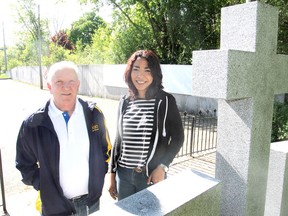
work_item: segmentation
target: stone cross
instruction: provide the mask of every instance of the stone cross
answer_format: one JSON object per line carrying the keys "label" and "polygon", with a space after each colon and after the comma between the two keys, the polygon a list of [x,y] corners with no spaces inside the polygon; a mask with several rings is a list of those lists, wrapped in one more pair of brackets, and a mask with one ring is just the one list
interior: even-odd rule
{"label": "stone cross", "polygon": [[277,54],[278,10],[271,6],[255,1],[248,3],[222,8],[221,13],[221,41],[220,50],[200,51],[193,52],[193,61],[192,94],[196,96],[218,98],[218,134],[216,158],[216,178],[220,179],[223,185],[221,199],[221,215],[264,215],[267,178],[271,135],[274,95],[288,92],[288,56]]}

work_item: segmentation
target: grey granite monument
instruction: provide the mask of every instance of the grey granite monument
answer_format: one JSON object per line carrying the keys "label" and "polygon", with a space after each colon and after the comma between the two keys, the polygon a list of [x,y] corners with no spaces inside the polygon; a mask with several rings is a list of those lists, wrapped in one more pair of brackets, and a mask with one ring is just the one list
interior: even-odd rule
{"label": "grey granite monument", "polygon": [[220,50],[199,51],[193,52],[193,65],[192,94],[196,96],[218,98],[218,133],[216,163],[216,178],[222,180],[223,185],[221,199],[221,215],[247,215],[260,216],[264,215],[269,156],[274,95],[288,92],[288,57],[284,55],[277,55],[278,10],[271,6],[256,1],[238,5],[222,8],[221,15],[221,43]]}
{"label": "grey granite monument", "polygon": [[220,198],[221,185],[218,180],[199,172],[190,170],[186,170],[148,188],[126,198],[110,206],[100,207],[99,211],[91,215],[99,216],[108,215],[126,216],[130,215],[149,216],[160,216],[164,215],[175,216],[205,216],[211,215],[215,216],[220,215]]}
{"label": "grey granite monument", "polygon": [[264,216],[288,216],[288,141],[284,141],[280,142],[276,142],[271,144],[268,175],[268,180],[266,198],[265,212]]}

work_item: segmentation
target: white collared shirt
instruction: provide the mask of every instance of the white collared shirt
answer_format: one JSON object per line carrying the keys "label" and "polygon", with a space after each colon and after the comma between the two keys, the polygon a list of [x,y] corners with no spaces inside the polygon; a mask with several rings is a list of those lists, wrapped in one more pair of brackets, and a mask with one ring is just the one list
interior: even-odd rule
{"label": "white collared shirt", "polygon": [[60,155],[59,168],[60,184],[63,190],[64,194],[68,199],[79,196],[88,193],[89,165],[89,138],[85,119],[84,115],[83,108],[78,99],[77,100],[74,111],[68,122],[67,126],[66,128],[66,123],[62,114],[63,112],[56,107],[52,99],[51,98],[50,102],[48,114],[51,119],[58,137],[60,145]]}

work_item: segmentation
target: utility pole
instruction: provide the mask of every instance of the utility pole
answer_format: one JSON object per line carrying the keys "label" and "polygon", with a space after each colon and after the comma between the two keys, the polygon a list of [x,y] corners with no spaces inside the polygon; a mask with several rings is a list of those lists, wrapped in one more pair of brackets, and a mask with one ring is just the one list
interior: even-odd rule
{"label": "utility pole", "polygon": [[4,26],[4,22],[2,23],[3,33],[3,42],[4,48],[3,46],[4,56],[4,63],[5,69],[4,67],[5,74],[7,71],[7,59],[6,50],[5,35]]}
{"label": "utility pole", "polygon": [[40,14],[40,3],[38,6],[38,58],[39,68],[40,84],[40,89],[43,89],[43,85],[42,72],[42,62],[41,58],[42,54],[42,40],[41,31]]}

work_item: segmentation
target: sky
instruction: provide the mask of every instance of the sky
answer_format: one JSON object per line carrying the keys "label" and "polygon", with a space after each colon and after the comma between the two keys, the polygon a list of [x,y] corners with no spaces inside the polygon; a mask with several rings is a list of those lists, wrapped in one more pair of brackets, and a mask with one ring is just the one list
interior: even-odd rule
{"label": "sky", "polygon": [[[71,23],[79,19],[83,13],[89,11],[90,7],[80,6],[78,0],[66,0],[65,3],[55,4],[56,0],[35,0],[36,3],[40,5],[40,18],[49,18],[50,22],[50,32],[55,32],[58,30],[68,28],[71,26]],[[3,28],[5,35],[5,42],[6,46],[12,45],[15,43],[17,36],[17,25],[15,20],[17,20],[15,6],[18,0],[0,0],[0,29],[1,27],[0,36],[0,47],[3,47],[4,42],[3,37]],[[112,10],[106,7],[101,9],[99,15],[106,21],[111,21],[111,14]],[[38,13],[38,8],[35,8],[36,13]]]}

